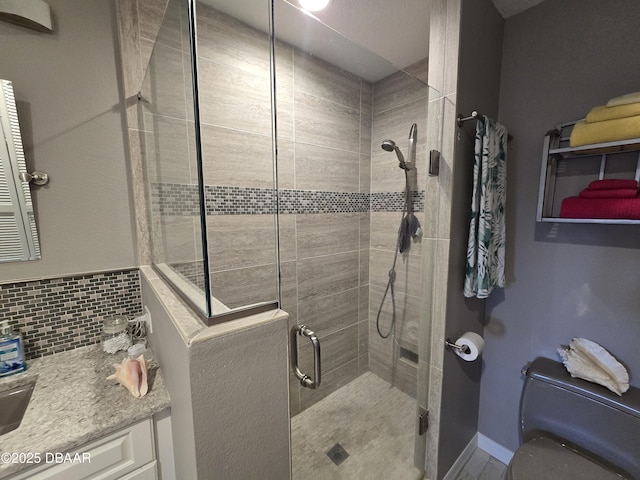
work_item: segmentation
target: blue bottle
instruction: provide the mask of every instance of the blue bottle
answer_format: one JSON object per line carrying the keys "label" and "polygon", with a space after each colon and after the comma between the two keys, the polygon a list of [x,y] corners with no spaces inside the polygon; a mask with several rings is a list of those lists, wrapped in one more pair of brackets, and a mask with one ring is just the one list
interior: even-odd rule
{"label": "blue bottle", "polygon": [[23,341],[21,335],[13,333],[11,326],[8,324],[8,320],[0,321],[0,377],[11,375],[26,370],[26,363],[24,357]]}

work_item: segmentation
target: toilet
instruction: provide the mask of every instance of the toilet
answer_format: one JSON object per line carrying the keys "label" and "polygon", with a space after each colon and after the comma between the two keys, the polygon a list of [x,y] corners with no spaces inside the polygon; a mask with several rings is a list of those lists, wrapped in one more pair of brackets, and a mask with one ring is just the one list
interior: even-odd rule
{"label": "toilet", "polygon": [[572,378],[561,363],[545,358],[538,358],[523,370],[525,380],[520,403],[521,446],[515,453],[507,469],[506,480],[578,480],[640,479],[640,389],[632,387],[620,397],[602,386],[576,378]]}

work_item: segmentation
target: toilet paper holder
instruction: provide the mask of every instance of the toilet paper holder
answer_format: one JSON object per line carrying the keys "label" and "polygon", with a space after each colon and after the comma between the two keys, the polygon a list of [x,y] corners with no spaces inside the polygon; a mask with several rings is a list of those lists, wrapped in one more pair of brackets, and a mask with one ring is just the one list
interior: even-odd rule
{"label": "toilet paper holder", "polygon": [[470,353],[470,348],[466,345],[459,345],[455,343],[451,342],[449,338],[448,337],[445,341],[445,347],[449,350],[456,350],[463,353],[468,354]]}

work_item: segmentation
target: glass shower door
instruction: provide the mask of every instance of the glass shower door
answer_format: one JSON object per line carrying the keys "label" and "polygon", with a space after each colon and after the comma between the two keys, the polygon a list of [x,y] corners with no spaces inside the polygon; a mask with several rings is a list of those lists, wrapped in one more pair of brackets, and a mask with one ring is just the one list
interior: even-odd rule
{"label": "glass shower door", "polygon": [[[420,360],[428,354],[428,342],[421,348],[424,261],[422,235],[411,236],[410,247],[397,255],[394,294],[382,302],[398,241],[398,230],[406,215],[406,201],[424,230],[431,234],[433,220],[425,213],[426,146],[428,91],[426,84],[426,58],[409,66],[405,72],[299,9],[291,2],[278,0],[274,2],[278,197],[281,289],[281,308],[289,313],[292,335],[297,337],[291,352],[290,398],[293,478],[421,478],[424,466],[415,467],[416,449],[418,403],[419,382],[427,381],[418,374]],[[393,140],[406,159],[410,160],[410,130],[416,123],[415,160],[408,171],[400,168],[397,154],[380,147],[385,140]],[[317,358],[315,344],[299,334],[304,331],[311,331],[321,344],[321,385],[315,385]],[[379,336],[378,323],[386,338]]]}

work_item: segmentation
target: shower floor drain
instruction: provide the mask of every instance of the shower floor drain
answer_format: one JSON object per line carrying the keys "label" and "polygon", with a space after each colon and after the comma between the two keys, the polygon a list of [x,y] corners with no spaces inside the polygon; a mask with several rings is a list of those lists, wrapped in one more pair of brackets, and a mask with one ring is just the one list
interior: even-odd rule
{"label": "shower floor drain", "polygon": [[350,456],[345,449],[338,443],[337,443],[327,452],[327,456],[333,461],[336,466],[338,466],[345,460]]}

